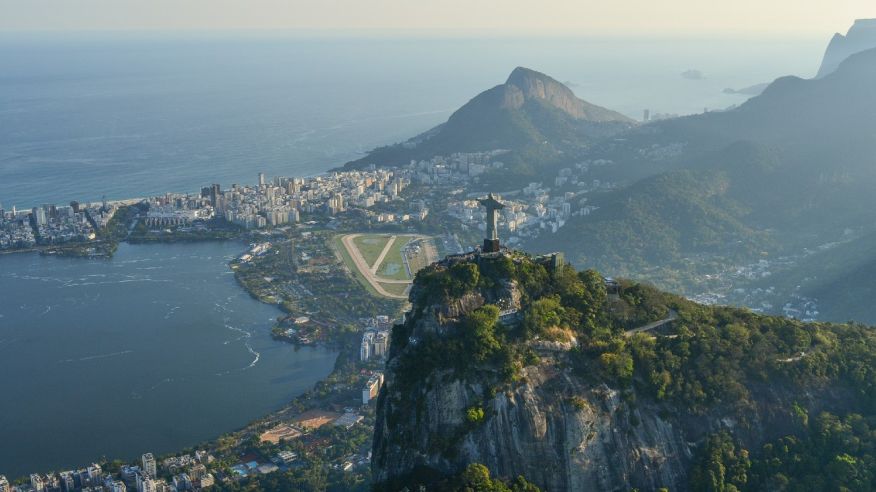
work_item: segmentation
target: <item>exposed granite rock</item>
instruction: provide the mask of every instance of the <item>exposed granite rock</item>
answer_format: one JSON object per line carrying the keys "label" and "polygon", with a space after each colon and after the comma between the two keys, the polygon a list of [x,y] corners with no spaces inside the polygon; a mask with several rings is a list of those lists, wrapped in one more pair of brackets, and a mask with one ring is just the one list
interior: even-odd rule
{"label": "exposed granite rock", "polygon": [[[548,491],[581,490],[627,490],[631,484],[648,491],[665,486],[682,491],[686,483],[686,472],[692,452],[680,429],[654,412],[635,412],[640,423],[633,425],[617,390],[602,385],[595,387],[579,382],[562,368],[563,354],[556,359],[523,370],[526,383],[485,400],[483,385],[457,380],[446,380],[446,374],[432,374],[415,395],[381,394],[375,438],[373,465],[374,479],[379,482],[403,476],[418,467],[427,467],[449,474],[457,472],[472,462],[482,463],[500,476],[512,477],[521,474]],[[465,419],[466,409],[481,405],[487,416],[482,424],[469,431]],[[391,371],[386,387],[392,392]]]}
{"label": "exposed granite rock", "polygon": [[555,108],[559,109],[574,118],[596,122],[616,121],[629,122],[634,121],[621,114],[579,99],[567,86],[547,75],[524,67],[517,67],[512,72],[503,87],[504,95],[501,107],[515,109],[520,109],[527,100],[540,100]]}

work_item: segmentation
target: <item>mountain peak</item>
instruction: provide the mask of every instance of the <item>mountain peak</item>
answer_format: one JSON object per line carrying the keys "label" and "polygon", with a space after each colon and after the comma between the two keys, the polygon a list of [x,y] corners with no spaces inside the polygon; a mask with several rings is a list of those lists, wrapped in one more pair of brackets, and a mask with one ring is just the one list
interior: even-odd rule
{"label": "mountain peak", "polygon": [[815,78],[821,78],[833,72],[845,59],[854,54],[876,47],[876,19],[857,19],[845,35],[837,33],[833,36],[827,48],[820,68]]}
{"label": "mountain peak", "polygon": [[[415,159],[427,159],[439,155],[448,155],[458,152],[477,152],[498,150],[515,151],[526,149],[537,151],[541,155],[553,155],[573,149],[580,149],[625,130],[636,124],[634,120],[616,112],[580,99],[566,86],[547,75],[525,67],[515,67],[505,82],[481,92],[453,113],[446,122],[401,144],[375,150],[366,157],[346,165],[352,167],[376,162],[389,163],[407,163]],[[515,167],[514,176],[535,176],[534,168],[522,161]]]}
{"label": "mountain peak", "polygon": [[594,121],[616,121],[633,122],[629,118],[610,110],[589,103],[578,98],[567,86],[542,72],[519,66],[512,71],[504,85],[504,93],[503,108],[520,109],[526,101],[536,100],[560,110],[575,119]]}
{"label": "mountain peak", "polygon": [[519,87],[527,81],[540,80],[544,82],[548,81],[558,83],[555,79],[541,72],[524,67],[518,65],[511,73],[506,81],[506,84],[518,85]]}
{"label": "mountain peak", "polygon": [[869,19],[856,19],[850,31],[855,31],[861,29],[872,29],[876,28],[876,18]]}

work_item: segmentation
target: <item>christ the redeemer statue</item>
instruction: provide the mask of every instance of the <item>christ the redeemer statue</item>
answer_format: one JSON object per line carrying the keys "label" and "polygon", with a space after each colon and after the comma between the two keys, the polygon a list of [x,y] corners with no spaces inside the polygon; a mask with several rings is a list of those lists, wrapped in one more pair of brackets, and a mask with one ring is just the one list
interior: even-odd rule
{"label": "christ the redeemer statue", "polygon": [[499,252],[500,246],[497,227],[498,223],[498,218],[497,211],[503,209],[504,205],[494,197],[492,193],[489,193],[488,197],[484,199],[479,199],[478,202],[487,209],[486,234],[483,247],[483,252]]}

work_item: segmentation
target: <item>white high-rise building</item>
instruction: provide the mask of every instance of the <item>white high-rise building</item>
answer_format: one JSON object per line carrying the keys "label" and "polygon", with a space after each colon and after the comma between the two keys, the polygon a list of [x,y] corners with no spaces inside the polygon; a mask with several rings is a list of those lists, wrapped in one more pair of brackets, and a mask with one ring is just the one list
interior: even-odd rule
{"label": "white high-rise building", "polygon": [[137,474],[137,484],[138,492],[156,492],[156,484],[154,480],[146,474]]}
{"label": "white high-rise building", "polygon": [[99,485],[103,474],[101,466],[98,464],[94,463],[87,468],[89,483],[93,486]]}
{"label": "white high-rise building", "polygon": [[45,226],[47,223],[47,217],[45,209],[41,207],[34,207],[32,211],[37,226]]}
{"label": "white high-rise building", "polygon": [[152,453],[146,453],[142,455],[142,461],[143,471],[148,474],[151,479],[157,476],[157,468],[155,459]]}
{"label": "white high-rise building", "polygon": [[368,361],[370,357],[371,353],[371,346],[370,339],[365,339],[361,342],[360,351],[360,361]]}
{"label": "white high-rise building", "polygon": [[258,183],[259,187],[264,187],[266,183],[265,182],[265,177],[264,173],[259,173],[258,176]]}
{"label": "white high-rise building", "polygon": [[45,486],[44,482],[42,478],[39,474],[30,474],[30,480],[32,489],[36,492],[45,492]]}
{"label": "white high-rise building", "polygon": [[65,471],[60,473],[60,479],[62,490],[65,492],[73,492],[75,488],[75,479],[72,471]]}

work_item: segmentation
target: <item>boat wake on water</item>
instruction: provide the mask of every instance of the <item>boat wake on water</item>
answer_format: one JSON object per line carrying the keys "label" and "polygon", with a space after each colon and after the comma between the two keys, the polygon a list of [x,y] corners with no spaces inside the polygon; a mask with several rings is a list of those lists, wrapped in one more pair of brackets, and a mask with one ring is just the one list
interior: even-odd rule
{"label": "boat wake on water", "polygon": [[76,359],[67,359],[59,360],[58,363],[65,363],[80,362],[89,361],[108,358],[120,356],[128,354],[133,353],[133,350],[122,350],[124,351],[113,352],[111,353],[88,356]]}

